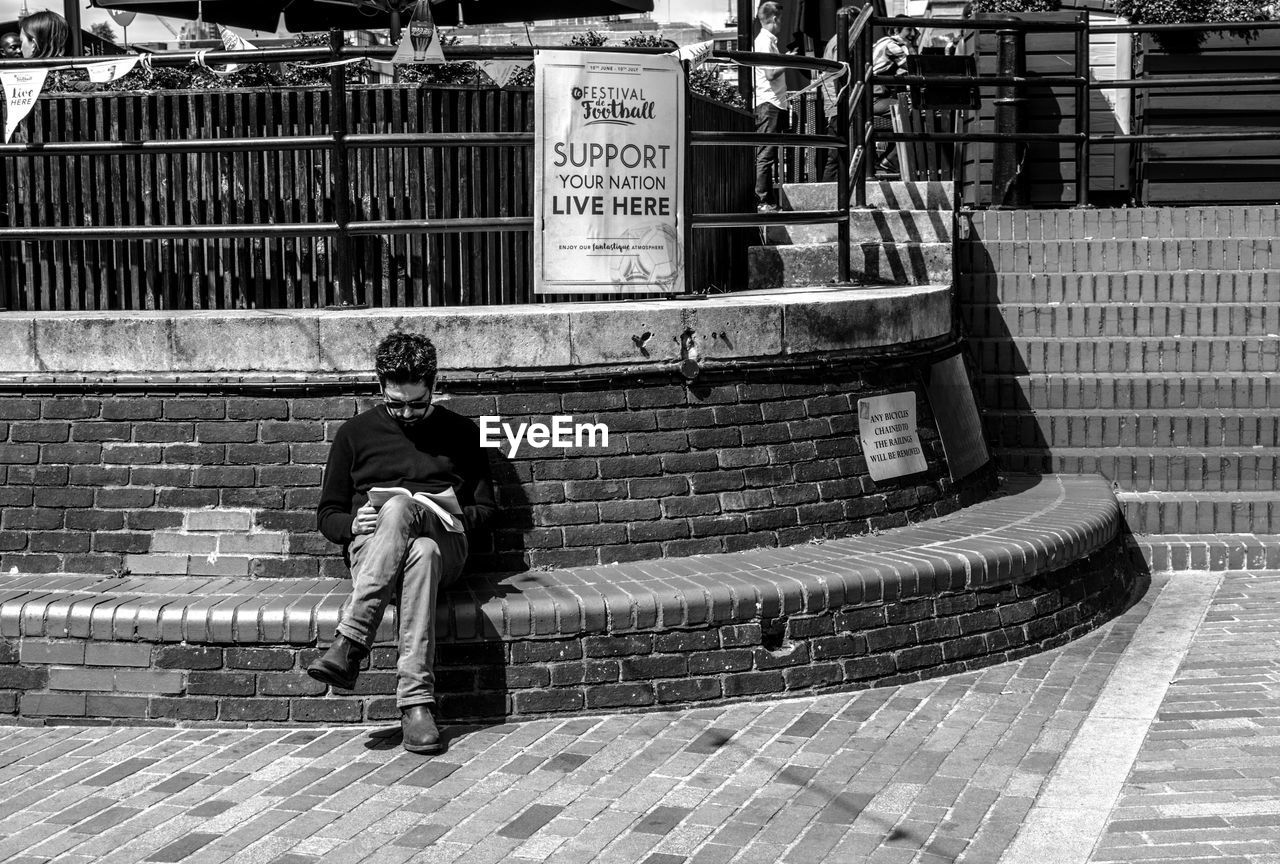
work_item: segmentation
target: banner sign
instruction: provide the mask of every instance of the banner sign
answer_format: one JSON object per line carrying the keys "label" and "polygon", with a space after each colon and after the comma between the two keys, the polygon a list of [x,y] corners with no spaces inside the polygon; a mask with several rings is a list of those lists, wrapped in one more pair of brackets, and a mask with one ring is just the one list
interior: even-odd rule
{"label": "banner sign", "polygon": [[535,52],[535,293],[683,293],[685,289],[684,241],[686,232],[684,175],[685,89],[684,68],[676,56],[566,51]]}
{"label": "banner sign", "polygon": [[43,87],[49,70],[45,69],[23,69],[0,72],[0,82],[3,86],[6,109],[5,143],[8,143],[20,123],[31,110]]}

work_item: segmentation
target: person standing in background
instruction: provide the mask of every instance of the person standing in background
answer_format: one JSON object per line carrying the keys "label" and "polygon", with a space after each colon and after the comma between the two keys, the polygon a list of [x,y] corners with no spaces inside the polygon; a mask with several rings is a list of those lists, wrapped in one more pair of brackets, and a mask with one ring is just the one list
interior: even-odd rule
{"label": "person standing in background", "polygon": [[[756,132],[774,134],[782,132],[786,124],[787,87],[784,67],[754,67],[754,115]],[[773,176],[778,163],[778,147],[774,145],[762,145],[756,148],[756,170],[755,193],[758,212],[776,212],[778,208],[775,195]],[[752,47],[755,53],[780,54],[777,35],[781,27],[781,5],[773,0],[768,0],[760,4],[756,14],[761,27]]]}
{"label": "person standing in background", "polygon": [[[824,115],[826,119],[826,134],[834,135],[847,142],[848,129],[838,128],[837,120],[839,101],[847,83],[847,75],[827,77],[821,84]],[[839,168],[839,160],[837,151],[825,150],[825,160],[821,182],[836,182]],[[823,58],[834,61],[838,60],[838,34],[832,36],[825,46]],[[851,43],[853,38],[853,31],[850,27],[849,37]]]}

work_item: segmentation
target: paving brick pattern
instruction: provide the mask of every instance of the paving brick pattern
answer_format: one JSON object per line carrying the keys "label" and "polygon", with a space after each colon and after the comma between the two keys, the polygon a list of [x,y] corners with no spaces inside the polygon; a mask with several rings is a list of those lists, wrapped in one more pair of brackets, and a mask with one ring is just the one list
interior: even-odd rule
{"label": "paving brick pattern", "polygon": [[1280,766],[1275,731],[1280,721],[1280,677],[1275,670],[1280,647],[1275,611],[1280,601],[1280,572],[1227,572],[1148,733],[1103,837],[1095,848],[1094,861],[1168,861],[1240,864],[1280,860]]}
{"label": "paving brick pattern", "polygon": [[[1124,615],[1074,642],[1041,654],[959,675],[852,693],[662,713],[538,720],[502,726],[450,727],[448,752],[429,759],[402,752],[394,728],[214,729],[73,726],[0,728],[0,859],[69,862],[274,862],[280,864],[323,862],[632,862],[654,864],[845,861],[986,864],[997,860],[1086,715],[1151,602],[1151,591]],[[1125,817],[1148,818],[1148,806]]]}

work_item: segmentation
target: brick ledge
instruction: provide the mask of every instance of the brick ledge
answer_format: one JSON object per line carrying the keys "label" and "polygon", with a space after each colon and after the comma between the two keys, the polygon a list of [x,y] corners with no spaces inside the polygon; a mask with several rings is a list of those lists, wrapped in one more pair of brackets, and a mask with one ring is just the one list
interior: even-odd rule
{"label": "brick ledge", "polygon": [[[805,546],[497,576],[473,575],[440,606],[440,641],[458,643],[662,631],[738,624],[945,591],[989,589],[1024,581],[1088,556],[1114,540],[1120,527],[1120,509],[1107,481],[1097,476],[1048,475],[1006,478],[1000,495],[945,517],[884,532]],[[0,576],[0,637],[209,644],[322,644],[331,637],[350,584],[340,579],[126,578],[45,574]],[[396,622],[393,607],[379,632],[379,642],[395,644]]]}

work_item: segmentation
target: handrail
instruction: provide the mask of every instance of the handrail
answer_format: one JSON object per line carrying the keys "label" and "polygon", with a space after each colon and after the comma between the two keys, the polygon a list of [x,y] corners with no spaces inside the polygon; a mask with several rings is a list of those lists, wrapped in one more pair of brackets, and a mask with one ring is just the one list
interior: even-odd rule
{"label": "handrail", "polygon": [[978,31],[995,31],[1005,29],[1015,29],[1030,32],[1070,32],[1087,29],[1087,26],[1077,21],[1031,21],[1011,18],[1005,19],[993,19],[906,17],[897,17],[875,16],[870,23],[875,27],[896,27],[909,26],[921,29],[964,29]]}
{"label": "handrail", "polygon": [[[1127,143],[1245,141],[1280,141],[1280,131],[1222,132],[1155,134],[1100,134],[1090,131],[1086,94],[1092,91],[1123,90],[1143,91],[1237,87],[1263,87],[1280,85],[1280,75],[1188,76],[1173,78],[1127,78],[1108,81],[1091,80],[1086,73],[1089,34],[1116,34],[1280,30],[1280,21],[1204,22],[1181,24],[1153,24],[1091,25],[1086,12],[1069,21],[1032,21],[1009,19],[930,18],[871,16],[868,22],[865,8],[860,19],[868,36],[873,28],[912,26],[920,28],[954,28],[983,32],[1011,30],[1021,33],[1052,32],[1075,33],[1077,64],[1076,75],[1035,76],[1031,75],[916,75],[894,76],[873,74],[869,53],[864,56],[860,75],[855,73],[860,101],[855,103],[864,119],[863,153],[874,152],[876,141],[954,143],[962,150],[967,142],[1062,142],[1076,145],[1077,206],[1088,206],[1089,152],[1092,145]],[[1076,90],[1076,131],[1072,133],[1027,133],[973,132],[933,133],[877,132],[869,119],[869,90],[874,85],[954,85],[985,88],[1005,86],[1020,89],[1034,87],[1070,87]],[[854,194],[859,204],[865,203],[865,187],[868,177],[864,159],[850,169],[855,183]],[[963,160],[952,159],[958,171],[963,171]]]}
{"label": "handrail", "polygon": [[1280,85],[1280,74],[1268,76],[1210,78],[1206,77],[1186,78],[1133,79],[1118,79],[1110,81],[1100,81],[1090,82],[1089,89],[1094,90],[1125,89],[1187,89],[1202,88],[1215,89],[1226,86]]}
{"label": "handrail", "polygon": [[1147,24],[1101,25],[1089,28],[1091,33],[1132,33],[1191,32],[1201,31],[1210,32],[1225,30],[1267,30],[1280,29],[1280,21],[1270,20],[1268,21],[1233,22],[1203,22],[1172,24]]}

